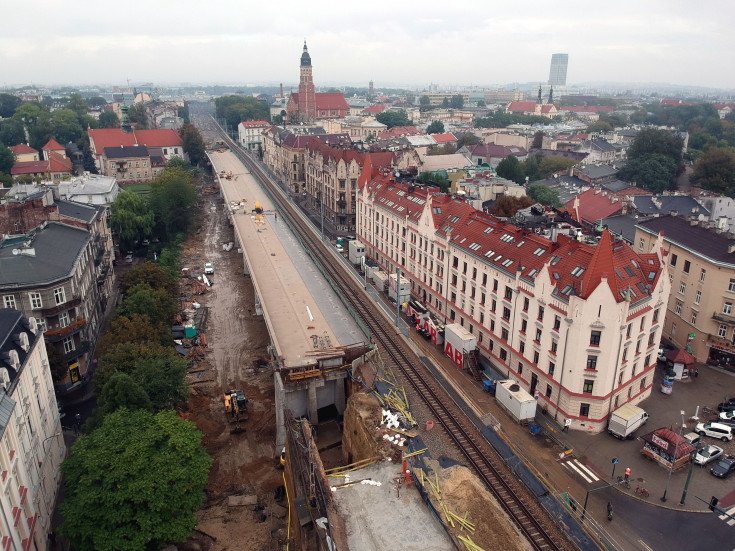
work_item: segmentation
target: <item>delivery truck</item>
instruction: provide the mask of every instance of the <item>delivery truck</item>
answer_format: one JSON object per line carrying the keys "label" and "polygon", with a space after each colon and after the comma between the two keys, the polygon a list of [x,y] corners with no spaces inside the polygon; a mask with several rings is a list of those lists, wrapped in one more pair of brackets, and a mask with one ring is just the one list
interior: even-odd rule
{"label": "delivery truck", "polygon": [[649,416],[643,409],[631,404],[626,404],[612,412],[608,425],[608,431],[617,438],[624,439],[631,437],[638,428],[647,422]]}
{"label": "delivery truck", "polygon": [[498,402],[511,416],[515,421],[521,424],[526,424],[534,420],[536,411],[536,400],[517,383],[511,380],[505,380],[496,382],[496,398]]}

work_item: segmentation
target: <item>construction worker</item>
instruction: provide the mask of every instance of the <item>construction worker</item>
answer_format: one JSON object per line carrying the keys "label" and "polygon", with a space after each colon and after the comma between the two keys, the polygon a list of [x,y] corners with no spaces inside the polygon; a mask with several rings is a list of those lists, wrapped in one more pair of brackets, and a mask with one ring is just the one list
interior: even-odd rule
{"label": "construction worker", "polygon": [[628,466],[625,470],[625,481],[628,482],[630,477],[631,471],[631,470]]}

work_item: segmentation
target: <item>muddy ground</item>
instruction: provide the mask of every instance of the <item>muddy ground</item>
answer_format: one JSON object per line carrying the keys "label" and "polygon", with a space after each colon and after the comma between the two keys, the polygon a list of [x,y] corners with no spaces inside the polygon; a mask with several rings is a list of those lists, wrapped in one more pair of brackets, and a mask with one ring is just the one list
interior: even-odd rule
{"label": "muddy ground", "polygon": [[[205,320],[197,329],[206,335],[207,346],[202,359],[189,369],[190,397],[185,417],[193,421],[204,434],[204,444],[213,461],[206,490],[206,504],[197,514],[198,526],[191,539],[179,549],[222,551],[227,549],[272,550],[279,549],[278,540],[285,537],[285,509],[274,502],[274,491],[282,483],[282,472],[275,448],[275,409],[272,376],[267,364],[268,333],[262,317],[255,315],[253,289],[248,276],[244,275],[241,257],[236,247],[227,253],[222,247],[235,239],[218,193],[200,196],[197,208],[198,233],[191,235],[182,248],[182,266],[194,274],[202,274],[205,261],[214,263],[213,284],[204,295],[192,297],[188,285],[182,285],[182,300],[195,300],[208,310]],[[223,390],[244,390],[248,400],[248,419],[240,425],[246,431],[232,434],[234,424],[228,422],[223,406]],[[256,496],[258,505],[232,505],[231,496]]]}

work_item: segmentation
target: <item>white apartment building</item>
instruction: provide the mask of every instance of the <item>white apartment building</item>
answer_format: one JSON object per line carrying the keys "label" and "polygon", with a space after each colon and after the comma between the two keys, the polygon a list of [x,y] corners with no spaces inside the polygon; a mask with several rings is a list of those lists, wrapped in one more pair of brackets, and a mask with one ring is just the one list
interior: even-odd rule
{"label": "white apartment building", "polygon": [[388,171],[369,174],[365,170],[358,181],[357,237],[366,244],[366,255],[392,274],[398,268],[411,282],[412,296],[421,300],[438,320],[458,323],[477,336],[480,352],[502,375],[515,380],[538,398],[539,406],[561,422],[569,418],[572,428],[596,433],[605,429],[610,412],[625,403],[637,403],[650,396],[670,284],[660,236],[650,253],[636,252],[623,242],[613,240],[606,230],[596,247],[560,235],[555,242],[475,210],[462,200],[409,185],[395,183]]}
{"label": "white apartment building", "polygon": [[238,141],[241,145],[249,150],[258,150],[258,148],[262,143],[262,131],[272,125],[266,121],[244,121],[238,124]]}
{"label": "white apartment building", "polygon": [[0,545],[3,550],[41,550],[47,548],[47,539],[61,478],[59,467],[66,453],[59,416],[44,340],[33,318],[26,319],[16,309],[0,309],[0,484],[2,488],[0,495]]}

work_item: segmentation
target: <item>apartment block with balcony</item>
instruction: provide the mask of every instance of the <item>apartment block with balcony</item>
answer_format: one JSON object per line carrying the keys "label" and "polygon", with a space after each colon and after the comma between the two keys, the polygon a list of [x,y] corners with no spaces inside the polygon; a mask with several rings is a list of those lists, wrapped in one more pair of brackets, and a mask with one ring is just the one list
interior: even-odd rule
{"label": "apartment block with balcony", "polygon": [[34,319],[25,317],[16,309],[0,309],[0,484],[3,490],[0,494],[0,536],[2,549],[46,549],[48,545],[47,535],[50,529],[61,479],[59,468],[66,454],[57,404],[44,341]]}
{"label": "apartment block with balcony", "polygon": [[19,310],[28,318],[33,317],[46,342],[52,346],[69,372],[63,381],[56,381],[59,392],[70,391],[78,386],[89,367],[90,348],[94,346],[102,325],[106,301],[112,290],[109,235],[51,221],[21,236],[4,239],[0,244],[0,307]]}
{"label": "apartment block with balcony", "polygon": [[697,360],[735,371],[735,235],[727,232],[715,222],[699,221],[697,217],[685,217],[668,215],[650,219],[637,223],[634,247],[641,251],[649,251],[659,232],[664,232],[664,248],[668,252],[669,276],[671,280],[671,294],[667,306],[664,335],[680,348],[688,350]]}
{"label": "apartment block with balcony", "polygon": [[670,285],[661,238],[657,238],[655,251],[638,251],[604,233],[596,247],[561,236],[552,241],[477,211],[464,201],[418,187],[396,183],[387,172],[360,175],[357,216],[357,237],[366,244],[366,254],[392,274],[398,269],[410,280],[412,296],[422,301],[439,321],[458,323],[477,337],[480,352],[502,375],[514,380],[537,397],[540,406],[561,422],[569,418],[572,428],[596,433],[605,429],[611,411],[626,403],[637,403],[650,396]]}

